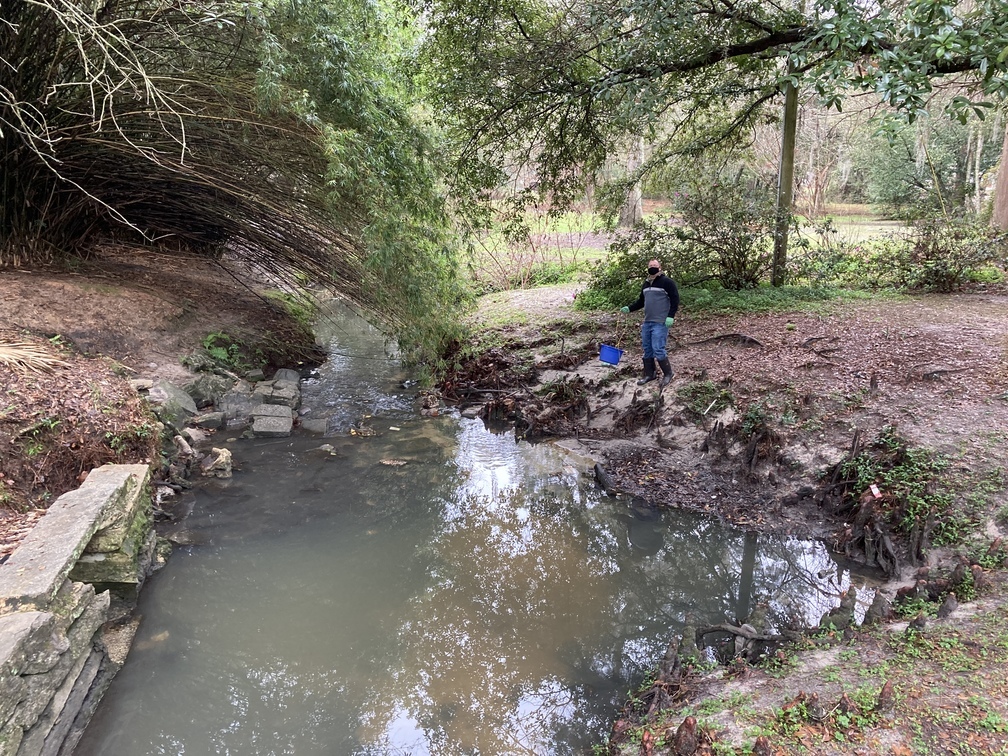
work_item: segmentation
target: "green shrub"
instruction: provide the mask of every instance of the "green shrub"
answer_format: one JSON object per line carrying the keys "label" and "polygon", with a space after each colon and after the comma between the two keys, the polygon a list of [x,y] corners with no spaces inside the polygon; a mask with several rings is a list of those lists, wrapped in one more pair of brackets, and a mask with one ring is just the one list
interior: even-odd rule
{"label": "green shrub", "polygon": [[717,285],[722,289],[736,291],[756,288],[768,269],[775,212],[773,195],[762,183],[705,176],[697,178],[689,192],[675,193],[674,200],[676,216],[656,214],[622,235],[610,246],[607,258],[592,268],[589,286],[579,299],[578,307],[592,309],[619,306],[637,297],[647,262],[651,259],[659,259],[668,274],[681,286]]}
{"label": "green shrub", "polygon": [[830,221],[814,228],[809,236],[801,238],[793,247],[789,263],[791,280],[815,286],[854,288],[869,290],[886,289],[919,289],[944,292],[953,291],[969,281],[997,281],[1002,279],[1008,241],[1008,237],[980,224],[942,219],[922,220],[900,233],[852,244],[841,242]]}
{"label": "green shrub", "polygon": [[787,286],[773,287],[769,285],[762,285],[756,288],[739,291],[728,291],[715,286],[708,288],[686,288],[680,290],[683,301],[687,303],[691,312],[765,312],[784,311],[814,307],[820,303],[840,298],[857,298],[858,294],[848,290],[802,286]]}
{"label": "green shrub", "polygon": [[902,289],[907,283],[905,272],[909,263],[910,246],[904,238],[893,235],[875,238],[852,244],[840,240],[834,226],[828,220],[812,229],[811,236],[800,236],[792,246],[788,267],[791,281],[815,287],[850,288],[863,290]]}
{"label": "green shrub", "polygon": [[578,276],[586,270],[585,264],[578,262],[565,262],[546,261],[536,263],[511,275],[508,280],[509,288],[532,288],[571,282],[577,280]]}
{"label": "green shrub", "polygon": [[[243,340],[223,331],[216,331],[208,334],[202,340],[204,355],[221,367],[229,370],[241,372],[254,366],[263,364],[264,360],[261,350],[250,345]],[[183,359],[183,363],[196,370],[203,369],[201,358],[195,355]]]}
{"label": "green shrub", "polygon": [[1008,252],[1008,234],[1000,233],[989,227],[974,223],[928,219],[915,223],[909,237],[910,250],[908,272],[908,282],[911,287],[940,292],[949,292],[958,289],[973,276],[994,263],[1004,263]]}
{"label": "green shrub", "polygon": [[710,183],[696,182],[691,192],[681,194],[675,203],[682,217],[682,225],[671,227],[672,232],[694,260],[706,260],[711,273],[725,289],[738,290],[756,287],[769,268],[772,249],[772,233],[775,226],[776,213],[774,192],[757,182],[750,183],[716,177]]}

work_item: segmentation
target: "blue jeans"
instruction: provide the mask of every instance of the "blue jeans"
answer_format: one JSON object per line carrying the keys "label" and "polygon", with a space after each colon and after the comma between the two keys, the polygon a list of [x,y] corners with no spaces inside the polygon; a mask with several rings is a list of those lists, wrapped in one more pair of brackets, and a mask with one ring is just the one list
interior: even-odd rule
{"label": "blue jeans", "polygon": [[658,323],[646,321],[642,323],[641,332],[641,337],[644,359],[649,359],[654,358],[659,360],[667,358],[666,345],[669,329],[663,323]]}

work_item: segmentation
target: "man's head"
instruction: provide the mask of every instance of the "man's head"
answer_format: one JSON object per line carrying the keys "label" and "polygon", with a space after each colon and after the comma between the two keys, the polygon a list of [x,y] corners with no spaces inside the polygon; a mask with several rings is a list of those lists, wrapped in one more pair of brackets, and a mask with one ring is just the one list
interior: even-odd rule
{"label": "man's head", "polygon": [[660,262],[656,259],[653,259],[648,262],[648,273],[653,276],[658,275],[661,270]]}

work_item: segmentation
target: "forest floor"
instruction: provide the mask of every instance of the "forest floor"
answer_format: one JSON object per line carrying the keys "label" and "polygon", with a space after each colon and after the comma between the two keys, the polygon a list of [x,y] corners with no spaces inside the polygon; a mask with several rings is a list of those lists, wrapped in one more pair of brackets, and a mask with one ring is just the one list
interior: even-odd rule
{"label": "forest floor", "polygon": [[[790,313],[700,315],[691,312],[687,298],[673,328],[669,351],[676,378],[662,391],[656,382],[638,389],[639,352],[636,322],[612,313],[583,313],[572,308],[576,287],[562,286],[485,296],[473,319],[479,338],[468,361],[441,386],[445,400],[473,401],[482,395],[489,418],[518,420],[520,436],[554,439],[598,459],[617,489],[655,505],[704,511],[740,527],[818,537],[842,545],[847,521],[822,495],[822,477],[849,456],[853,443],[869,444],[885,426],[895,426],[903,438],[949,461],[944,480],[952,492],[962,549],[983,550],[1006,526],[1008,507],[1004,487],[1008,448],[1008,296],[1003,288],[977,289],[956,295],[837,301]],[[155,455],[128,380],[135,377],[178,379],[186,375],[180,358],[198,349],[209,334],[224,333],[281,365],[309,358],[282,350],[304,340],[283,310],[219,265],[108,250],[73,271],[5,272],[0,278],[0,341],[32,343],[54,360],[49,371],[17,370],[0,360],[0,387],[7,396],[0,423],[0,560],[9,552],[49,501],[75,485],[83,472],[102,461],[137,461]],[[691,677],[683,706],[660,716],[628,716],[613,744],[627,753],[671,753],[672,734],[689,711],[699,719],[701,740],[712,733],[722,753],[751,751],[754,731],[768,733],[778,753],[1008,753],[1008,698],[1003,670],[1008,658],[1008,590],[994,570],[986,590],[945,619],[909,635],[900,624],[811,640],[807,650],[778,658],[776,666]],[[875,713],[866,700],[877,696],[885,679],[896,685],[894,706]],[[602,342],[627,350],[616,367],[597,360]],[[833,697],[847,691],[858,707],[839,718]],[[830,706],[821,713],[798,694],[815,692]]]}

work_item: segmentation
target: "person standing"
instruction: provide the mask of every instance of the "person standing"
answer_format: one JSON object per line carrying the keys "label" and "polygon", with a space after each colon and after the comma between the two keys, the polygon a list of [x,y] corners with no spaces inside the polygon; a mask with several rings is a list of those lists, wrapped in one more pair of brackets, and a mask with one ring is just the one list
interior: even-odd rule
{"label": "person standing", "polygon": [[640,296],[635,302],[620,309],[624,314],[644,308],[644,318],[641,329],[644,374],[637,384],[642,385],[656,379],[656,363],[661,367],[662,373],[661,387],[666,386],[672,379],[673,373],[667,357],[666,345],[669,329],[672,325],[679,306],[679,295],[677,287],[673,280],[661,272],[660,262],[655,258],[648,262],[647,277],[643,284]]}

